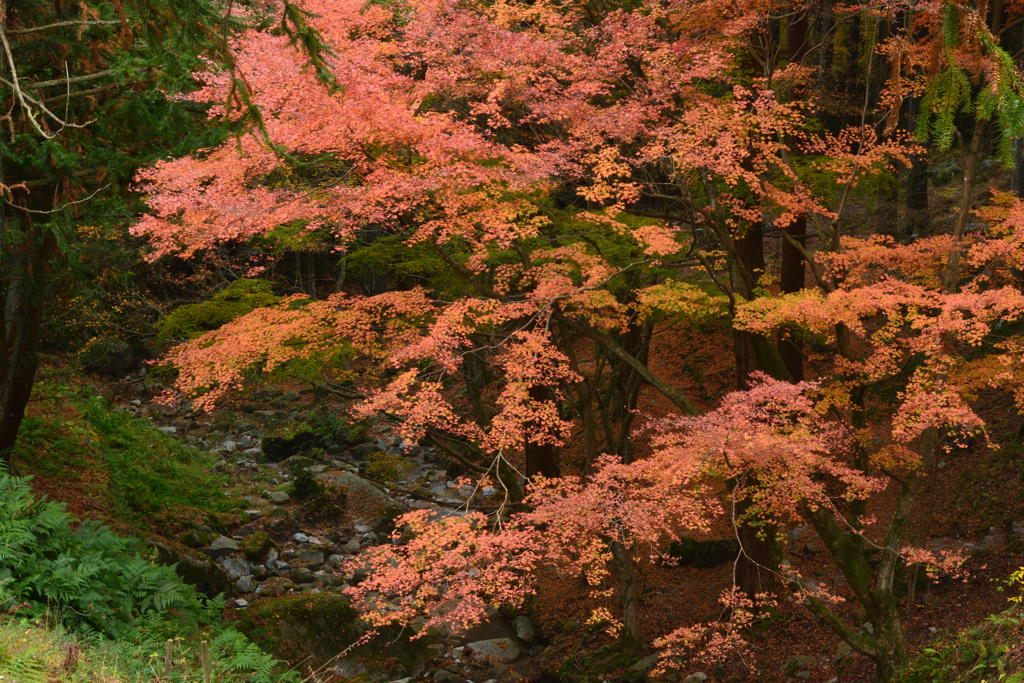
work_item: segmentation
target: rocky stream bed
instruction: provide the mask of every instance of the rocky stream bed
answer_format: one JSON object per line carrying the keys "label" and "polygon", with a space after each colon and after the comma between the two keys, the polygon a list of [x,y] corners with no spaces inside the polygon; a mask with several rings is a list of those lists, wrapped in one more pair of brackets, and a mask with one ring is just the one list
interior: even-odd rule
{"label": "rocky stream bed", "polygon": [[[219,457],[214,468],[231,475],[237,487],[263,490],[243,496],[248,505],[239,521],[220,533],[202,524],[172,542],[150,540],[162,562],[177,563],[179,575],[209,594],[226,593],[237,625],[278,656],[305,669],[333,675],[336,680],[356,679],[407,683],[417,679],[448,683],[510,683],[543,679],[545,637],[524,614],[511,618],[494,611],[486,622],[464,633],[438,634],[412,639],[407,631],[383,632],[370,642],[353,647],[367,630],[342,590],[366,578],[361,570],[345,574],[341,566],[371,546],[392,542],[393,519],[412,509],[430,509],[437,516],[465,514],[467,501],[487,504],[498,492],[459,484],[447,471],[448,462],[435,449],[401,441],[386,425],[359,426],[328,439],[304,426],[310,410],[310,392],[268,390],[255,396],[274,409],[242,404],[238,410],[206,415],[192,414],[188,403],[171,409],[151,399],[161,389],[139,380],[128,383],[132,393],[113,407],[151,421],[160,431]],[[337,516],[309,521],[314,510],[285,490],[302,473],[345,493],[343,510]],[[944,538],[931,539],[927,545],[934,550],[961,550],[968,554],[1024,546],[1024,520],[1007,532],[993,528],[981,542]],[[734,540],[674,543],[673,552],[683,565],[712,566],[735,558]],[[823,660],[798,655],[787,662],[789,680],[808,680],[811,669],[834,667],[853,652],[841,643],[838,651]],[[404,469],[391,487],[365,478],[368,458],[399,455]],[[813,528],[802,527],[790,532],[790,541],[807,557],[825,551]],[[641,682],[657,661],[653,654],[627,668],[624,679]],[[695,671],[682,682],[698,683],[708,677]]]}

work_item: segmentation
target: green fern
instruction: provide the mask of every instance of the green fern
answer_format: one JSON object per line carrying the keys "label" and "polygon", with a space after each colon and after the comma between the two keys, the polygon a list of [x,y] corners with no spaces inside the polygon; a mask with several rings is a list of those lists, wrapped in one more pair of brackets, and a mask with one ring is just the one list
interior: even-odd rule
{"label": "green fern", "polygon": [[174,610],[187,620],[198,621],[205,611],[193,588],[182,583],[171,567],[154,566],[143,558],[139,541],[117,536],[110,528],[93,521],[83,521],[76,530],[71,528],[74,520],[60,504],[34,499],[27,478],[13,477],[0,468],[0,610],[22,603],[28,603],[31,614],[42,615],[54,609],[62,610],[66,622],[82,630],[116,638],[134,634],[138,618],[151,612]]}
{"label": "green fern", "polygon": [[0,677],[18,683],[50,683],[50,670],[43,658],[35,650],[31,649],[15,655],[0,650]]}

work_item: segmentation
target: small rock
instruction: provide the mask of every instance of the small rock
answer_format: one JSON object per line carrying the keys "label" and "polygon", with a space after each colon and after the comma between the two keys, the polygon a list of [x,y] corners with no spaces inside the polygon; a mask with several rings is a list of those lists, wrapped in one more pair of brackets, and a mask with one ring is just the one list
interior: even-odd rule
{"label": "small rock", "polygon": [[704,683],[708,677],[706,673],[700,672],[694,672],[685,679],[683,679],[683,683]]}
{"label": "small rock", "polygon": [[850,645],[845,642],[840,642],[836,648],[831,660],[832,665],[833,667],[838,666],[847,658],[852,655],[854,651]]}
{"label": "small rock", "polygon": [[363,541],[373,544],[373,543],[377,543],[378,539],[377,535],[373,532],[368,532],[363,535],[362,538]]}
{"label": "small rock", "polygon": [[462,683],[462,680],[459,675],[445,670],[441,670],[434,674],[433,682],[437,683]]}
{"label": "small rock", "polygon": [[321,582],[326,586],[341,586],[344,582],[342,578],[332,573],[321,570],[314,573],[313,576],[314,580]]}
{"label": "small rock", "polygon": [[248,606],[249,604],[247,600],[243,599],[237,599],[233,601],[235,602],[234,603],[237,608],[244,608]]}
{"label": "small rock", "polygon": [[290,502],[290,497],[288,493],[281,491],[273,491],[269,493],[268,497],[271,502],[279,505],[284,504]]}
{"label": "small rock", "polygon": [[256,588],[255,582],[253,580],[251,576],[242,576],[237,582],[235,586],[238,593],[246,594],[254,592]]}
{"label": "small rock", "polygon": [[169,436],[177,434],[177,428],[172,426],[166,426],[164,427],[159,427],[158,430],[162,433]]}
{"label": "small rock", "polygon": [[660,654],[655,653],[640,660],[628,667],[626,671],[625,680],[633,682],[643,681],[650,672],[656,667],[660,658]]}
{"label": "small rock", "polygon": [[300,543],[307,543],[310,541],[310,537],[304,534],[300,533],[295,533],[292,538],[295,542]]}
{"label": "small rock", "polygon": [[782,671],[791,671],[813,666],[817,663],[817,659],[809,656],[796,656],[788,659],[785,664],[781,668]]}
{"label": "small rock", "polygon": [[350,554],[355,554],[359,552],[360,548],[360,543],[355,539],[351,539],[343,548],[343,552]]}
{"label": "small rock", "polygon": [[517,637],[527,642],[532,643],[536,636],[534,626],[529,618],[525,616],[519,616],[514,621],[513,625],[515,629]]}
{"label": "small rock", "polygon": [[327,562],[331,564],[339,564],[344,561],[343,555],[333,554],[327,558]]}
{"label": "small rock", "polygon": [[263,511],[256,509],[244,511],[245,517],[252,521],[256,520],[263,516]]}
{"label": "small rock", "polygon": [[247,524],[239,530],[238,535],[244,538],[252,535],[256,533],[255,528],[251,524]]}

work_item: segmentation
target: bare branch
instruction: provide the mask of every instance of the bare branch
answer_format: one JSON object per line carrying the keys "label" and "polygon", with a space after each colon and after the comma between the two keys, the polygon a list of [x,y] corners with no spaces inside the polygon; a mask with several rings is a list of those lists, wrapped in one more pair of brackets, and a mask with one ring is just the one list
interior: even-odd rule
{"label": "bare branch", "polygon": [[49,30],[73,26],[103,26],[120,25],[122,21],[116,20],[99,20],[95,21],[69,21],[24,29],[6,30],[9,35],[22,35]]}

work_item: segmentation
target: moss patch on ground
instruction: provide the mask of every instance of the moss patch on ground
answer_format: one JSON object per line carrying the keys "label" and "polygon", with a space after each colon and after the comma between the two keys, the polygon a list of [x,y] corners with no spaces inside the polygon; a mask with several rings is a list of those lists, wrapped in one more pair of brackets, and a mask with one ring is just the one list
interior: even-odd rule
{"label": "moss patch on ground", "polygon": [[200,524],[209,524],[216,529],[235,519],[245,503],[225,493],[229,478],[213,470],[217,458],[160,432],[146,420],[110,411],[104,399],[66,384],[42,381],[33,390],[37,401],[22,425],[11,459],[15,473],[34,476],[33,489],[67,503],[70,511],[78,517],[123,522],[136,527],[149,529],[168,537],[177,536]]}

